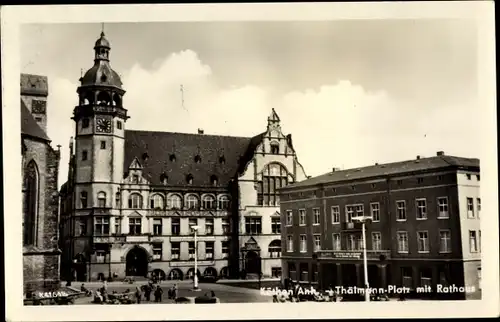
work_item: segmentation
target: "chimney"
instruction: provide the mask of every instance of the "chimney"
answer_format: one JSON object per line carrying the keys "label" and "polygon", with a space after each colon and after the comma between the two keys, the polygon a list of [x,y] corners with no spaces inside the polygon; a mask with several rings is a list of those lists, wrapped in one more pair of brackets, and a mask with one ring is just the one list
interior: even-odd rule
{"label": "chimney", "polygon": [[379,164],[380,163],[375,163],[375,166],[378,166]]}
{"label": "chimney", "polygon": [[335,172],[340,171],[340,168],[334,167],[333,169],[332,167],[332,172]]}
{"label": "chimney", "polygon": [[198,134],[204,134],[204,130],[200,128],[198,130]]}
{"label": "chimney", "polygon": [[444,156],[444,151],[439,151],[435,154],[438,156]]}
{"label": "chimney", "polygon": [[417,155],[416,158],[418,160],[420,160],[420,155]]}

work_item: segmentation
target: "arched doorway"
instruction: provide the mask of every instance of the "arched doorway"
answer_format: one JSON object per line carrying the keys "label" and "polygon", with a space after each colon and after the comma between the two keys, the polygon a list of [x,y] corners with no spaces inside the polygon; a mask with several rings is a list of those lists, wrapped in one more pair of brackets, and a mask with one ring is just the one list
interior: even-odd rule
{"label": "arched doorway", "polygon": [[152,276],[154,276],[160,280],[164,280],[166,279],[166,275],[164,271],[160,269],[156,269],[152,271]]}
{"label": "arched doorway", "polygon": [[87,269],[86,260],[84,254],[80,253],[75,256],[74,263],[74,279],[77,281],[81,282],[85,282],[87,279]]}
{"label": "arched doorway", "polygon": [[227,267],[223,267],[220,272],[220,275],[218,275],[222,278],[227,278],[228,276],[228,269]]}
{"label": "arched doorway", "polygon": [[129,251],[126,257],[126,276],[142,276],[146,277],[148,270],[148,256],[146,251],[142,248],[136,246]]}
{"label": "arched doorway", "polygon": [[171,270],[168,276],[168,279],[171,280],[182,280],[183,278],[183,274],[181,270],[175,268]]}
{"label": "arched doorway", "polygon": [[258,274],[262,271],[260,266],[261,264],[259,255],[254,251],[248,251],[246,255],[246,273],[249,274]]}
{"label": "arched doorway", "polygon": [[[194,277],[194,268],[190,268],[187,272],[186,274],[186,278],[189,279],[193,279]],[[201,274],[199,270],[197,272],[198,278],[200,278]]]}
{"label": "arched doorway", "polygon": [[217,278],[217,270],[213,267],[207,267],[204,271],[203,275],[204,279],[211,280],[216,280]]}

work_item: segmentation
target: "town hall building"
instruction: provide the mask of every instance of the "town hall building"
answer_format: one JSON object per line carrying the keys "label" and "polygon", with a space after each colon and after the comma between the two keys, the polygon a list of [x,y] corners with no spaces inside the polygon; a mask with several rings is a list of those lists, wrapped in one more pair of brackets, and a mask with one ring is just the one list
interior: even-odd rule
{"label": "town hall building", "polygon": [[[232,278],[281,277],[281,228],[278,190],[284,186],[306,179],[305,171],[297,159],[291,136],[282,133],[279,115],[272,109],[267,120],[267,128],[254,137],[219,136],[206,134],[200,129],[196,134],[130,130],[126,128],[127,120],[139,111],[130,106],[130,115],[123,98],[125,93],[120,77],[110,66],[110,44],[102,32],[94,47],[95,54],[94,65],[81,78],[77,92],[80,103],[74,108],[75,136],[70,142],[70,161],[67,181],[61,188],[61,200],[62,278],[69,280],[88,281],[111,278],[158,276],[167,279],[185,279],[194,277],[194,256],[197,260],[199,277],[216,278],[227,277]],[[196,246],[193,231],[194,226],[198,228]]]}

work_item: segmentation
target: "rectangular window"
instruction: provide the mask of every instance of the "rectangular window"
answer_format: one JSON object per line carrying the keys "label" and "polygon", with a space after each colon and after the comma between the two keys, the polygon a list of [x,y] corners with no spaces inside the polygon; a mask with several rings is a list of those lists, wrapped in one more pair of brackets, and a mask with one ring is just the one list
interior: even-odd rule
{"label": "rectangular window", "polygon": [[422,268],[420,271],[420,286],[424,287],[425,286],[431,287],[432,285],[432,273],[431,269],[426,268]]}
{"label": "rectangular window", "polygon": [[172,235],[175,236],[179,236],[180,234],[180,218],[172,218],[171,221],[171,227]]}
{"label": "rectangular window", "polygon": [[347,250],[357,250],[358,246],[358,240],[359,238],[354,234],[351,234],[347,235]]}
{"label": "rectangular window", "polygon": [[418,252],[421,253],[428,253],[429,251],[429,241],[428,232],[426,231],[419,231],[418,233],[417,231],[418,241]]}
{"label": "rectangular window", "polygon": [[321,249],[321,235],[317,234],[315,235],[314,236],[314,249],[315,253],[316,251],[320,251]]}
{"label": "rectangular window", "polygon": [[467,180],[471,180],[471,174],[466,174]]}
{"label": "rectangular window", "polygon": [[282,274],[282,270],[281,267],[273,267],[271,268],[272,272],[272,277],[276,278],[280,278]]}
{"label": "rectangular window", "polygon": [[339,233],[334,233],[332,236],[333,246],[333,250],[341,250],[341,237]]}
{"label": "rectangular window", "polygon": [[195,256],[195,243],[194,241],[192,242],[188,242],[188,250],[189,260],[194,260]]}
{"label": "rectangular window", "polygon": [[87,192],[84,191],[80,193],[80,198],[81,208],[87,208],[88,205]]}
{"label": "rectangular window", "polygon": [[214,219],[212,218],[206,218],[205,221],[205,234],[208,235],[213,235],[214,233]]}
{"label": "rectangular window", "polygon": [[293,214],[292,210],[287,210],[286,215],[286,225],[288,226],[292,226],[293,222]]}
{"label": "rectangular window", "polygon": [[117,217],[115,219],[115,234],[121,234],[121,218]]}
{"label": "rectangular window", "polygon": [[381,237],[381,233],[379,232],[372,232],[372,250],[376,251],[380,251],[382,248]]}
{"label": "rectangular window", "polygon": [[317,209],[313,209],[313,225],[319,225],[320,223],[320,210],[316,208]]}
{"label": "rectangular window", "polygon": [[122,128],[122,122],[121,121],[117,121],[117,129],[121,130]]}
{"label": "rectangular window", "polygon": [[307,239],[306,235],[300,235],[300,252],[307,252]]}
{"label": "rectangular window", "polygon": [[423,178],[417,178],[417,183],[420,183],[418,184],[423,183]]}
{"label": "rectangular window", "polygon": [[97,235],[108,235],[109,233],[109,218],[105,217],[95,217],[95,227],[94,234]]}
{"label": "rectangular window", "polygon": [[84,118],[83,120],[82,118],[82,128],[88,128],[89,126],[89,120],[88,118]]}
{"label": "rectangular window", "polygon": [[79,235],[81,236],[85,236],[87,231],[87,227],[86,223],[82,218],[79,222]]}
{"label": "rectangular window", "polygon": [[346,221],[347,223],[351,223],[354,215],[354,206],[349,205],[347,206],[346,207]]}
{"label": "rectangular window", "polygon": [[470,230],[469,233],[469,240],[470,252],[473,253],[477,252],[478,251],[477,238],[476,231],[472,230]]}
{"label": "rectangular window", "polygon": [[222,258],[225,259],[229,257],[229,242],[227,241],[222,241],[221,243],[222,247],[221,245]]}
{"label": "rectangular window", "polygon": [[180,243],[178,242],[171,242],[171,256],[172,260],[179,260],[180,256]]}
{"label": "rectangular window", "polygon": [[440,253],[450,253],[451,251],[451,234],[450,230],[441,230],[440,233]]}
{"label": "rectangular window", "polygon": [[475,218],[474,208],[473,199],[468,197],[467,200],[467,214],[468,218]]}
{"label": "rectangular window", "polygon": [[141,218],[129,218],[129,234],[132,235],[140,235],[141,233]]}
{"label": "rectangular window", "polygon": [[308,276],[308,264],[304,263],[301,263],[300,266],[300,281],[304,281],[307,282],[309,281]]}
{"label": "rectangular window", "polygon": [[207,242],[209,241],[205,242],[205,257],[207,260],[211,260],[214,259],[214,242]]}
{"label": "rectangular window", "polygon": [[280,234],[281,232],[280,226],[281,226],[280,218],[271,218],[272,232],[274,234]]}
{"label": "rectangular window", "polygon": [[406,205],[405,201],[398,201],[396,202],[397,212],[397,220],[400,221],[405,221],[406,219]]}
{"label": "rectangular window", "polygon": [[477,206],[477,215],[478,219],[480,217],[481,207],[481,198],[477,198],[476,200]]}
{"label": "rectangular window", "polygon": [[162,235],[162,219],[160,218],[156,218],[154,219],[153,220],[153,234],[156,235]]}
{"label": "rectangular window", "polygon": [[312,274],[311,278],[312,278],[311,282],[315,283],[319,281],[318,278],[318,268],[316,264],[312,264]]}
{"label": "rectangular window", "polygon": [[106,141],[101,141],[101,149],[106,149]]}
{"label": "rectangular window", "polygon": [[289,235],[288,237],[287,235],[287,252],[293,252],[293,236]]}
{"label": "rectangular window", "polygon": [[478,287],[479,290],[483,289],[482,288],[482,272],[481,267],[478,267],[477,270]]}
{"label": "rectangular window", "polygon": [[154,244],[153,245],[153,260],[161,260],[162,258],[162,244],[160,243],[156,243]]}
{"label": "rectangular window", "polygon": [[340,222],[340,207],[338,206],[332,206],[331,209],[332,224],[339,224]]}
{"label": "rectangular window", "polygon": [[480,252],[481,250],[481,230],[479,230],[478,233],[479,234],[478,237],[478,248]]}
{"label": "rectangular window", "polygon": [[88,158],[88,152],[87,150],[83,150],[82,153],[82,161],[86,161]]}
{"label": "rectangular window", "polygon": [[99,250],[100,251],[96,251],[96,262],[99,263],[105,263],[106,253],[107,252],[103,251]]}
{"label": "rectangular window", "polygon": [[300,209],[299,212],[299,225],[304,226],[302,225],[306,225],[306,214],[305,209]]}
{"label": "rectangular window", "polygon": [[417,199],[416,202],[416,211],[417,211],[416,215],[416,219],[419,220],[423,220],[427,219],[427,212],[426,199]]}
{"label": "rectangular window", "polygon": [[476,176],[477,181],[480,181],[480,175],[479,174],[477,175]]}
{"label": "rectangular window", "polygon": [[188,224],[191,230],[192,225],[193,226],[197,226],[198,224],[198,219],[196,218],[189,218],[188,220]]}
{"label": "rectangular window", "polygon": [[372,203],[370,204],[372,221],[375,222],[379,222],[380,220],[380,205],[377,201],[376,203]]}
{"label": "rectangular window", "polygon": [[398,252],[403,253],[407,253],[408,251],[408,233],[405,231],[399,231],[401,232],[397,232],[398,244]]}
{"label": "rectangular window", "polygon": [[222,218],[222,228],[223,234],[229,234],[231,230],[230,227],[230,223],[228,218]]}
{"label": "rectangular window", "polygon": [[246,234],[261,234],[262,232],[262,228],[261,224],[262,218],[260,217],[245,217],[245,222]]}
{"label": "rectangular window", "polygon": [[360,217],[364,216],[364,209],[363,205],[356,205],[355,208],[356,213],[355,214],[356,217]]}
{"label": "rectangular window", "polygon": [[288,262],[289,279],[290,278],[292,280],[296,280],[297,278],[296,266],[295,263],[292,263]]}
{"label": "rectangular window", "polygon": [[449,218],[448,197],[440,197],[437,199],[438,203],[438,218]]}
{"label": "rectangular window", "polygon": [[402,285],[404,287],[408,288],[413,289],[413,278],[412,274],[413,272],[412,267],[401,267]]}

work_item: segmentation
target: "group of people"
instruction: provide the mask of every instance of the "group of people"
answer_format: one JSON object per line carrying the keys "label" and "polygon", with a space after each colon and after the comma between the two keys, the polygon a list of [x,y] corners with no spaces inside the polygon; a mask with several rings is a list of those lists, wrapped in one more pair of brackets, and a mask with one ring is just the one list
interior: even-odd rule
{"label": "group of people", "polygon": [[[137,286],[135,293],[137,303],[141,303],[143,293],[144,294],[144,298],[147,302],[151,301],[151,293],[154,297],[154,302],[158,303],[162,302],[163,290],[159,284],[157,284],[153,281],[149,281],[148,283],[142,287]],[[168,298],[176,300],[178,291],[177,284],[175,284],[172,288],[168,290]]]}

